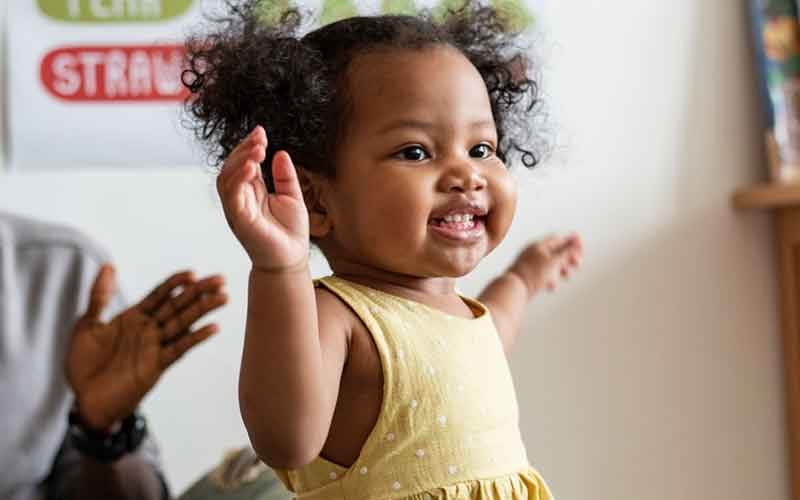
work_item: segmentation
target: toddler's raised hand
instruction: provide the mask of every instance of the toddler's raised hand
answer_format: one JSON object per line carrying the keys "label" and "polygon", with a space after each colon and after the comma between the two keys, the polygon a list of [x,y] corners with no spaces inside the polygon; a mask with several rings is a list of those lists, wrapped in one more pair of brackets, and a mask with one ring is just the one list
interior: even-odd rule
{"label": "toddler's raised hand", "polygon": [[263,270],[274,271],[292,268],[302,264],[308,258],[309,240],[309,229],[308,216],[295,168],[287,152],[281,151],[274,156],[272,163],[272,174],[276,193],[268,193],[259,164],[265,159],[267,142],[266,131],[258,125],[231,153],[225,161],[221,172],[217,179],[217,189],[221,199],[228,224],[249,255],[255,267]]}
{"label": "toddler's raised hand", "polygon": [[554,290],[559,278],[567,278],[572,270],[579,266],[583,251],[582,241],[576,233],[565,237],[559,236],[550,236],[532,244],[523,250],[512,266],[511,271],[517,273],[526,283],[532,296],[543,288]]}

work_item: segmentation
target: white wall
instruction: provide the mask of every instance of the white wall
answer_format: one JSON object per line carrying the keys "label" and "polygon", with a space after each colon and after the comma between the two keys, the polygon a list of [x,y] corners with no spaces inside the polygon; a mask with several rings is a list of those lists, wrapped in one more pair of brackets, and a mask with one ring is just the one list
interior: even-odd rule
{"label": "white wall", "polygon": [[[767,214],[733,212],[728,199],[734,188],[765,178],[745,8],[732,0],[615,1],[544,1],[549,30],[543,48],[549,64],[545,87],[559,122],[562,144],[547,168],[523,179],[520,211],[509,240],[461,285],[474,293],[530,238],[551,231],[579,230],[586,240],[584,270],[555,296],[543,297],[531,305],[522,339],[512,361],[521,407],[521,422],[532,462],[545,474],[559,499],[789,499],[782,361],[778,331],[773,230]],[[237,407],[235,386],[241,345],[247,262],[225,226],[213,193],[211,177],[200,168],[148,169],[0,174],[0,208],[78,225],[104,243],[114,255],[129,294],[140,295],[163,275],[187,266],[228,276],[231,305],[217,316],[225,331],[172,369],[145,403],[163,445],[168,475],[176,489],[183,488],[227,448],[246,442]]]}

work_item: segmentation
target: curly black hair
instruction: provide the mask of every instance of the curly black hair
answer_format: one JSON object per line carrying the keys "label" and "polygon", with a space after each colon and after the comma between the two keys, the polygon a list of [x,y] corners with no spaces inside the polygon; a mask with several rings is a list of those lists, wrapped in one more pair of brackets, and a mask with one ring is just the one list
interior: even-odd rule
{"label": "curly black hair", "polygon": [[539,88],[531,73],[534,68],[508,18],[493,8],[479,5],[477,0],[467,0],[463,5],[440,16],[428,11],[415,16],[393,15],[348,18],[327,25],[301,36],[299,32],[306,18],[299,10],[289,8],[276,17],[267,15],[271,0],[227,0],[227,14],[209,18],[210,24],[186,40],[187,67],[181,79],[191,93],[185,104],[187,115],[186,124],[206,146],[213,163],[220,163],[257,124],[264,125],[269,141],[262,171],[271,191],[271,161],[277,151],[286,150],[297,164],[329,177],[336,175],[333,160],[348,117],[347,72],[350,62],[358,55],[381,49],[421,49],[437,45],[452,46],[461,52],[477,69],[485,82],[498,135],[497,156],[506,163],[518,155],[526,167],[534,167],[540,156],[533,151],[535,118],[540,108]]}

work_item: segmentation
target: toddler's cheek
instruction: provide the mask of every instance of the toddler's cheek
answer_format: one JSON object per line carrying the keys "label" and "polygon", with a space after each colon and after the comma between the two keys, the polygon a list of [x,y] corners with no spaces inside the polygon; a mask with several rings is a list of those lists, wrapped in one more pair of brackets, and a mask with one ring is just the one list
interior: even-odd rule
{"label": "toddler's cheek", "polygon": [[493,186],[492,199],[493,207],[487,225],[488,234],[493,248],[501,242],[507,233],[513,220],[516,211],[517,199],[517,187],[511,176],[507,173],[496,180]]}

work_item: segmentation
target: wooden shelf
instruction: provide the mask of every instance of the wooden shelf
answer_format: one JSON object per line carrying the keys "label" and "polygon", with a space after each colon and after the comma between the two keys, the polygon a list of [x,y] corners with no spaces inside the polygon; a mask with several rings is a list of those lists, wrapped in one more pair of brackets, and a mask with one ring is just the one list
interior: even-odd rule
{"label": "wooden shelf", "polygon": [[769,209],[773,214],[776,230],[778,258],[778,280],[780,287],[781,329],[784,346],[787,406],[793,499],[800,500],[800,185],[765,183],[738,190],[733,196],[733,205],[740,209]]}
{"label": "wooden shelf", "polygon": [[737,190],[733,196],[733,204],[736,208],[743,209],[753,209],[764,208],[764,209],[800,206],[800,184],[796,185],[785,185],[770,183],[765,183]]}

